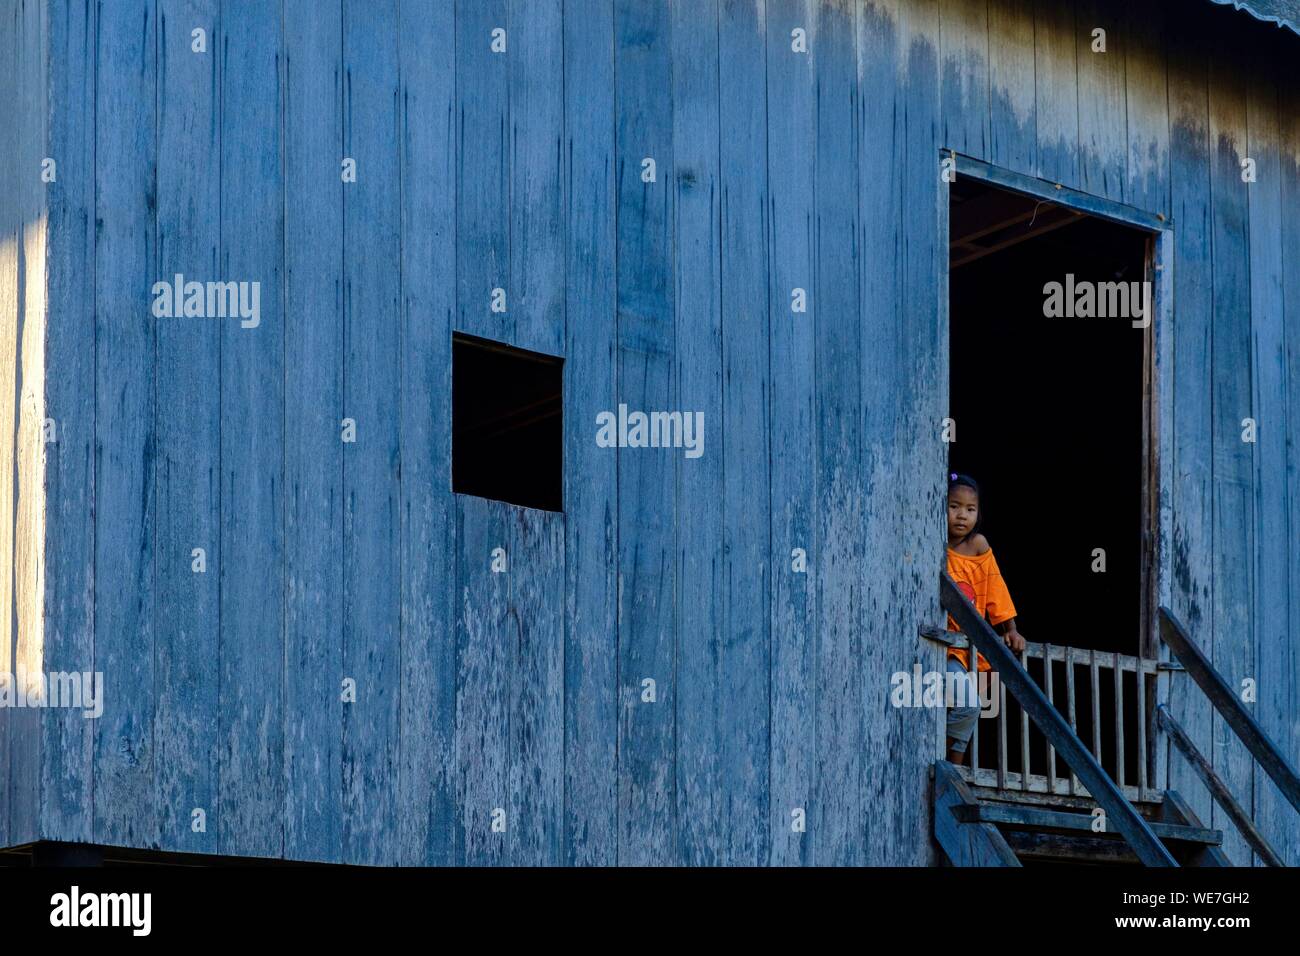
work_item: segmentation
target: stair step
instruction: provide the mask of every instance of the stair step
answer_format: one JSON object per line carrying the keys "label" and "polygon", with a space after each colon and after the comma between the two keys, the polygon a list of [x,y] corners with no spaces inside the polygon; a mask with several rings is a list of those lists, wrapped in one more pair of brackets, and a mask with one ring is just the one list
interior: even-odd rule
{"label": "stair step", "polygon": [[[1092,833],[1093,816],[1089,814],[1050,810],[1036,807],[981,803],[974,805],[953,807],[952,812],[961,823],[991,823],[1005,829],[1022,830],[1055,830],[1083,834]],[[1153,821],[1148,821],[1148,826],[1159,839],[1217,846],[1222,844],[1222,832],[1216,829]],[[1116,835],[1095,837],[1105,842],[1113,842]]]}
{"label": "stair step", "polygon": [[1016,830],[1009,830],[1002,835],[1019,860],[1035,863],[1048,861],[1075,864],[1140,866],[1140,860],[1124,841],[1112,838]]}

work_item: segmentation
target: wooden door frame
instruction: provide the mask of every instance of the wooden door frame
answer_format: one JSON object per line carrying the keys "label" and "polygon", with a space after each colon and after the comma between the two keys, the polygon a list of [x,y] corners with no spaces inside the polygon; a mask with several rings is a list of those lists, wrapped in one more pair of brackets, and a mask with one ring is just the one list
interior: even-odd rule
{"label": "wooden door frame", "polygon": [[[1141,657],[1168,664],[1170,655],[1159,639],[1157,607],[1171,604],[1172,481],[1173,473],[1172,419],[1173,313],[1174,222],[1162,213],[1149,211],[985,162],[947,148],[940,149],[940,161],[953,161],[955,176],[974,179],[997,188],[1050,202],[1148,234],[1144,279],[1152,284],[1151,321],[1143,333],[1143,477],[1141,490],[1143,521],[1142,557],[1143,595],[1138,649]],[[949,311],[950,240],[948,180],[942,178],[938,196],[940,281],[940,338],[945,350],[941,367],[947,372],[951,337]],[[1158,757],[1162,734],[1154,718],[1155,707],[1168,699],[1167,680],[1158,680],[1153,695],[1144,695],[1149,749],[1146,756],[1148,789],[1164,790],[1168,763]],[[947,373],[941,383],[945,413],[951,408]]]}

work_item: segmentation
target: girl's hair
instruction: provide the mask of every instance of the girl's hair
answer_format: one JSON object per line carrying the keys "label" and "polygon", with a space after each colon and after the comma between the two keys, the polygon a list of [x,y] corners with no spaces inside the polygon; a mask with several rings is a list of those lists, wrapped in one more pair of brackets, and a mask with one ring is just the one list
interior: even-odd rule
{"label": "girl's hair", "polygon": [[[980,495],[979,487],[974,478],[962,473],[950,473],[948,483],[947,494],[951,495],[952,491],[959,486],[968,487],[974,491],[978,502]],[[976,520],[970,531],[961,539],[961,543],[968,541],[979,529],[982,522],[982,509],[977,506]]]}

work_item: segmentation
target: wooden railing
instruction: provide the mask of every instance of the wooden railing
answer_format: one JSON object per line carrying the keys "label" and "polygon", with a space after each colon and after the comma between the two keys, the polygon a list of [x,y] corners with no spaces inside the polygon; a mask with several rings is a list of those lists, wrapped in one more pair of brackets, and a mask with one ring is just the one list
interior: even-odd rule
{"label": "wooden railing", "polygon": [[[1028,721],[1032,720],[1054,752],[1059,754],[1072,774],[1106,815],[1107,828],[1122,835],[1139,859],[1148,866],[1178,866],[1173,857],[1084,743],[1070,724],[990,626],[958,589],[946,571],[940,571],[940,601],[976,650],[984,656],[999,675],[999,694],[1010,693],[1022,710],[1022,764],[1028,784],[1029,759]],[[975,666],[975,655],[969,655],[972,671]],[[1116,668],[1122,682],[1122,665]]]}
{"label": "wooden railing", "polygon": [[[1113,780],[1128,800],[1158,803],[1162,792],[1152,786],[1149,758],[1152,729],[1148,720],[1147,701],[1154,699],[1159,662],[1129,655],[1044,643],[1027,643],[1017,660]],[[1029,719],[1028,712],[1017,706],[1009,707],[1005,686],[994,676],[986,686],[999,697],[993,722],[992,747],[984,747],[979,725],[969,746],[969,766],[974,784],[1007,790],[1088,798],[1089,794],[1076,775],[1061,764],[1050,740]],[[965,639],[953,643],[964,647]]]}
{"label": "wooden railing", "polygon": [[[1223,677],[1212,665],[1169,609],[1161,605],[1159,609],[1161,638],[1182,665],[1185,671],[1205,694],[1218,713],[1246,747],[1295,810],[1300,811],[1300,775],[1251,715]],[[1213,797],[1237,826],[1243,837],[1266,864],[1272,866],[1285,866],[1281,857],[1266,840],[1237,801],[1221,777],[1174,718],[1168,708],[1162,705],[1158,710],[1160,725],[1207,787]]]}

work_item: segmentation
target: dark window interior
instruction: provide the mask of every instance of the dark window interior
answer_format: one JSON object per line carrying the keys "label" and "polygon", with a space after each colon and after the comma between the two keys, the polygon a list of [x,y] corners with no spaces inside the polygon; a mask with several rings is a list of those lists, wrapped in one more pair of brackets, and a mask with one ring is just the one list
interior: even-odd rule
{"label": "dark window interior", "polygon": [[562,490],[562,359],[458,333],[453,338],[453,371],[452,488],[454,492],[503,501],[527,507],[553,511],[563,511]]}
{"label": "dark window interior", "polygon": [[[971,474],[981,485],[981,529],[995,552],[1015,604],[1018,627],[1028,641],[1137,654],[1143,626],[1143,509],[1146,332],[1124,318],[1050,318],[1043,316],[1044,285],[1073,273],[1076,281],[1143,281],[1149,237],[1140,231],[969,180],[951,186],[950,227],[950,414],[956,422],[956,442],[949,445],[950,470]],[[1100,704],[1103,765],[1114,774],[1114,688],[1103,686]],[[1089,742],[1093,733],[1087,669],[1076,666],[1080,734]],[[1008,771],[1020,771],[1019,708],[1008,694],[1009,744]],[[997,746],[995,721],[980,721],[981,765],[993,766]],[[1123,694],[1127,737],[1136,725],[1136,691],[1132,675],[1125,675]],[[1092,572],[1093,548],[1106,549],[1106,573]],[[1134,780],[1137,748],[1128,746],[1125,755],[1127,780]],[[1031,772],[1046,773],[1045,754],[1033,748]],[[1058,690],[1066,686],[1065,664],[1057,662],[1052,676]],[[1042,662],[1030,662],[1030,674],[1043,683]],[[1058,758],[1058,774],[1069,773]]]}

